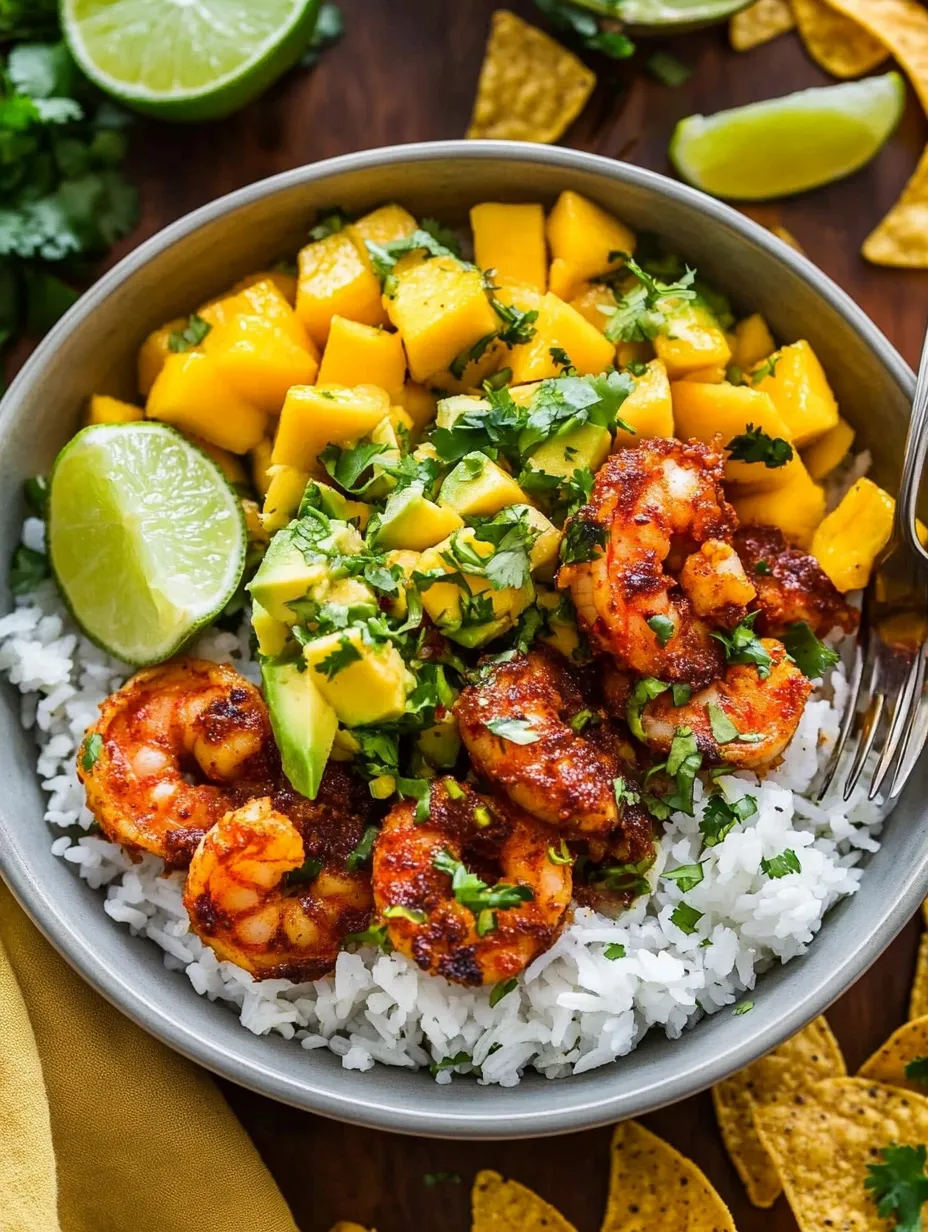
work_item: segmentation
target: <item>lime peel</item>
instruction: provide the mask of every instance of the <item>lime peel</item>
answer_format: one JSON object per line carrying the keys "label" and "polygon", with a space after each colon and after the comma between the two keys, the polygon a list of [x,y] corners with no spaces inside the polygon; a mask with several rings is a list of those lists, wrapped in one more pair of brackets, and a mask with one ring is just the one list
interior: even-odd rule
{"label": "lime peel", "polygon": [[246,562],[247,536],[240,500],[215,462],[173,428],[152,422],[88,426],[76,435],[58,454],[49,482],[47,539],[50,564],[65,602],[87,636],[109,654],[137,667],[168,659],[220,613],[238,589]]}
{"label": "lime peel", "polygon": [[168,119],[190,121],[219,118],[233,112],[268,87],[298,60],[313,36],[320,0],[120,0],[61,0],[61,22],[70,52],[84,73],[105,92],[138,111]]}
{"label": "lime peel", "polygon": [[801,192],[849,175],[871,159],[891,135],[901,117],[905,101],[905,84],[899,72],[891,71],[884,75],[836,85],[814,88],[706,116],[692,115],[677,123],[668,153],[681,178],[712,195],[739,200],[762,200]]}

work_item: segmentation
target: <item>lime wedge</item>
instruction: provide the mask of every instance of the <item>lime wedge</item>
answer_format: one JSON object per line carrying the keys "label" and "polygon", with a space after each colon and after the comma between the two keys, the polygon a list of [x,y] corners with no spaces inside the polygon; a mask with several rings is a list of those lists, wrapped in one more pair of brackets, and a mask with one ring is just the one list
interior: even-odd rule
{"label": "lime wedge", "polygon": [[225,116],[265,89],[296,61],[312,37],[320,0],[61,0],[61,18],[69,49],[84,73],[102,89],[136,110],[168,119],[199,120]]}
{"label": "lime wedge", "polygon": [[195,632],[219,614],[237,589],[244,567],[247,539],[240,501],[215,462],[173,428],[150,421],[127,424],[90,426],[77,434],[58,454],[50,479],[47,534],[49,557],[57,582],[71,611],[89,638],[115,657],[137,666],[160,662],[174,654]]}
{"label": "lime wedge", "polygon": [[753,0],[617,0],[573,0],[579,5],[603,16],[619,20],[629,33],[638,35],[686,33],[723,20],[749,5]]}
{"label": "lime wedge", "polygon": [[857,170],[874,156],[896,127],[904,108],[905,88],[901,75],[893,70],[884,75],[822,88],[813,88],[708,116],[694,115],[679,121],[669,147],[670,159],[683,179],[712,195],[743,200],[761,200],[793,194],[836,180]]}

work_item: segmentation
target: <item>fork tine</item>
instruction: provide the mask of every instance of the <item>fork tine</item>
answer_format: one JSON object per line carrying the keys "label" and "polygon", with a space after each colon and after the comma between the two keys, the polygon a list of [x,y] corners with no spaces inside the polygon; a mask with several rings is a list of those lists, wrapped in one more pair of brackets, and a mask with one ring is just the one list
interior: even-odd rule
{"label": "fork tine", "polygon": [[889,790],[889,799],[895,799],[901,792],[917,763],[928,736],[928,699],[923,697],[928,657],[928,644],[921,647],[917,660],[918,664],[918,675],[914,699],[899,758]]}
{"label": "fork tine", "polygon": [[861,687],[866,656],[866,638],[862,630],[855,646],[848,696],[837,739],[824,772],[822,783],[816,801],[821,804],[831,787],[857,716],[857,708]]}
{"label": "fork tine", "polygon": [[[878,631],[868,626],[868,654],[872,663],[866,688],[866,694],[870,699],[861,721],[860,734],[856,751],[845,781],[843,791],[843,801],[848,801],[861,776],[873,746],[885,705],[885,694],[881,688],[882,662],[879,652],[880,647]],[[875,652],[870,656],[870,645],[875,642]]]}
{"label": "fork tine", "polygon": [[915,698],[923,663],[923,656],[920,649],[913,659],[897,697],[890,722],[889,730],[870,784],[867,797],[870,801],[874,800],[895,758],[903,737],[911,731],[913,718],[918,708]]}

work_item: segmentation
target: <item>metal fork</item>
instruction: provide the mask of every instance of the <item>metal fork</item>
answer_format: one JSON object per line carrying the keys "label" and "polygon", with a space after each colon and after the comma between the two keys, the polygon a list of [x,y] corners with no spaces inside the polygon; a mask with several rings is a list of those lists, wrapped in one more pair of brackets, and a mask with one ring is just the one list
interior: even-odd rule
{"label": "metal fork", "polygon": [[[857,742],[843,785],[843,800],[848,801],[875,756],[867,797],[874,800],[892,770],[888,793],[890,801],[899,795],[915,767],[928,735],[928,694],[925,687],[928,670],[928,553],[918,538],[915,520],[920,481],[928,452],[928,336],[926,332],[906,442],[892,536],[865,591],[859,632],[849,684],[849,695],[838,738],[826,768],[818,795],[819,802],[829,793],[853,736]],[[861,712],[860,697],[869,699]],[[882,745],[876,744],[882,732]]]}

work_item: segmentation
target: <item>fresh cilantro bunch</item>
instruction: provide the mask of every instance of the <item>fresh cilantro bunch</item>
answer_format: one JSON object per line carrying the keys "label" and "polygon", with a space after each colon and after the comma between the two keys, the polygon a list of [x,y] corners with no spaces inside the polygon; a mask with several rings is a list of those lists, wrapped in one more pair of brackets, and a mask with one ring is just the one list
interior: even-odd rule
{"label": "fresh cilantro bunch", "polygon": [[926,1145],[915,1146],[890,1144],[879,1151],[883,1162],[867,1165],[867,1176],[863,1184],[876,1204],[878,1213],[883,1220],[895,1216],[895,1232],[922,1232],[922,1208],[928,1197],[928,1178],[925,1174]]}
{"label": "fresh cilantro bunch", "polygon": [[[38,333],[48,328],[77,298],[69,279],[80,279],[83,258],[99,256],[136,224],[138,209],[137,192],[119,170],[125,156],[127,116],[97,93],[77,70],[63,42],[19,43],[13,46],[0,73],[0,343],[9,341],[25,328]],[[35,24],[45,11],[45,5],[19,5],[0,6],[0,30],[10,26],[14,35],[46,28],[49,23]]]}
{"label": "fresh cilantro bunch", "polygon": [[536,6],[556,28],[572,35],[588,50],[599,52],[613,59],[626,59],[635,53],[635,45],[622,31],[619,23],[621,0],[579,0],[579,4],[566,0],[535,0]]}

